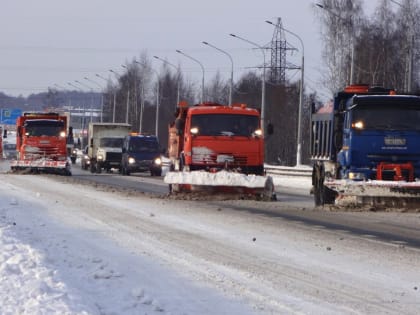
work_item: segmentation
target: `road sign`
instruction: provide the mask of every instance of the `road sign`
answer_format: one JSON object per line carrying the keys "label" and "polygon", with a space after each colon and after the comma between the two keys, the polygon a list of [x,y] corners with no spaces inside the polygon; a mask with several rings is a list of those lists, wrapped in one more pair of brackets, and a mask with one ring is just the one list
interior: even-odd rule
{"label": "road sign", "polygon": [[0,114],[0,124],[13,125],[17,124],[16,123],[16,119],[22,115],[22,110],[20,109],[1,109]]}

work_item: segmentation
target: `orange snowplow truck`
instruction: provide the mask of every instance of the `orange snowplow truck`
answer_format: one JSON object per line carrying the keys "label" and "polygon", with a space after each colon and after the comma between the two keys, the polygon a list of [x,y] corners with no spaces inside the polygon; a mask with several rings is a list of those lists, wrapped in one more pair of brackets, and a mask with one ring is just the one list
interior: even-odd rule
{"label": "orange snowplow truck", "polygon": [[[204,103],[189,107],[182,103],[178,106],[175,121],[169,127],[169,136],[168,155],[171,161],[171,171],[165,177],[165,182],[170,184],[171,192],[202,189],[206,190],[231,191],[233,190],[246,193],[257,194],[265,190],[265,186],[272,186],[271,179],[267,179],[264,175],[264,140],[260,122],[260,115],[258,110],[249,108],[244,104],[229,106],[212,103]],[[208,174],[212,174],[210,179]]]}
{"label": "orange snowplow truck", "polygon": [[11,167],[12,171],[26,170],[36,172],[42,171],[64,175],[71,175],[71,167],[67,157],[67,147],[66,149],[67,137],[66,133],[67,127],[67,116],[56,113],[48,113],[28,112],[17,118],[16,124],[17,134],[16,144],[17,156],[16,160],[11,161]]}

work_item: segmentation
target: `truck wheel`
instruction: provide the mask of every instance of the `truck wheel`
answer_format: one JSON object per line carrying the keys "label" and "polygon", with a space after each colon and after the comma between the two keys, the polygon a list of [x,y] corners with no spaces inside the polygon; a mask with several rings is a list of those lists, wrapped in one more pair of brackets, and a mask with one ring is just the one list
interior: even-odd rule
{"label": "truck wheel", "polygon": [[337,195],[337,193],[324,185],[325,175],[324,169],[322,165],[315,165],[313,170],[313,174],[314,198],[315,206],[322,206],[326,204],[334,204],[335,199]]}
{"label": "truck wheel", "polygon": [[162,173],[162,171],[161,170],[157,170],[155,171],[151,171],[151,176],[153,176],[160,177]]}

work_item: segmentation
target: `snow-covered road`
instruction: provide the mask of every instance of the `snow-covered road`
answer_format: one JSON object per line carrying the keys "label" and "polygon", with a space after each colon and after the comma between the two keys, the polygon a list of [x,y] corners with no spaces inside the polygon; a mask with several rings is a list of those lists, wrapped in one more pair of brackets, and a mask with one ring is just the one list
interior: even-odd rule
{"label": "snow-covered road", "polygon": [[[392,245],[347,234],[267,216],[234,210],[232,201],[215,204],[161,199],[109,191],[98,188],[62,182],[53,177],[26,175],[2,175],[0,191],[0,314],[240,314],[417,314],[420,307],[420,251],[399,245]],[[419,214],[407,214],[411,219],[420,221]]]}

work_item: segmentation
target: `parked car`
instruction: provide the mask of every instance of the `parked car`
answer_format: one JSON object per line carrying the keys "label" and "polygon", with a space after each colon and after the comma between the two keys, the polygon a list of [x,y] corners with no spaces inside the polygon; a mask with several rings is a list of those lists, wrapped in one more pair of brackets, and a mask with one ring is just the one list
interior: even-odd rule
{"label": "parked car", "polygon": [[162,162],[160,148],[158,140],[156,136],[136,135],[127,135],[124,140],[122,150],[122,154],[121,173],[124,175],[130,175],[130,173],[151,171],[151,176],[161,176],[162,172]]}
{"label": "parked car", "polygon": [[84,170],[88,170],[90,166],[90,159],[88,155],[88,146],[86,146],[83,151],[82,153],[81,164],[81,168]]}

